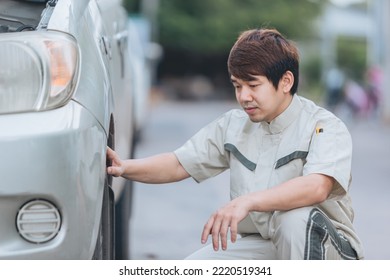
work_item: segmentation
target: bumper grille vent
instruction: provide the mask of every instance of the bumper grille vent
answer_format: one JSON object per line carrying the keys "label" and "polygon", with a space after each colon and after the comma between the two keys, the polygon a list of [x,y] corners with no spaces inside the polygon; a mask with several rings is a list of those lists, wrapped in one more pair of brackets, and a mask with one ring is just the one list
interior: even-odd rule
{"label": "bumper grille vent", "polygon": [[61,225],[61,217],[59,211],[55,205],[48,201],[39,199],[30,201],[23,205],[19,211],[16,218],[16,226],[19,233],[24,239],[30,242],[38,244],[47,242],[53,239],[58,233],[60,229]]}

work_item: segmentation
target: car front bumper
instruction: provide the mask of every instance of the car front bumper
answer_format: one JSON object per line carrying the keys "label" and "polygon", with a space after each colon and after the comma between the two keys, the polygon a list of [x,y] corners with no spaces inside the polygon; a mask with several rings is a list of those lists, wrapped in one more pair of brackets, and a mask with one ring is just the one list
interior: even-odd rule
{"label": "car front bumper", "polygon": [[[103,128],[90,112],[76,102],[70,101],[66,106],[50,111],[19,114],[0,115],[0,148],[1,152],[0,173],[0,259],[88,259],[92,257],[96,242],[100,219],[103,188],[105,179],[106,158],[105,157],[107,136]],[[60,213],[62,222],[58,234],[48,242],[39,244],[29,242],[19,235],[16,225],[16,217],[21,206],[34,199],[42,199],[55,205]]]}

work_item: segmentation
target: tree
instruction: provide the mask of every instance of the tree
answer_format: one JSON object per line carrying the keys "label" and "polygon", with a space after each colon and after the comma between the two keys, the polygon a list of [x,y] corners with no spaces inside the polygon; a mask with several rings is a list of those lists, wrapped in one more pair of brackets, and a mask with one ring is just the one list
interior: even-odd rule
{"label": "tree", "polygon": [[[225,52],[229,50],[232,43],[241,31],[249,28],[270,27],[276,28],[287,37],[296,39],[309,38],[313,33],[312,21],[320,12],[320,4],[314,1],[302,0],[208,0],[185,1],[181,0],[160,0],[158,17],[159,29],[159,41],[165,47],[203,53]],[[126,0],[126,7],[133,12],[139,12],[140,0]]]}
{"label": "tree", "polygon": [[[179,0],[159,0],[158,23],[158,40],[164,49],[164,59],[161,64],[160,73],[166,73],[178,75],[189,75],[195,72],[204,74],[212,78],[218,76],[222,73],[226,74],[226,59],[232,45],[242,30],[253,28],[268,27],[277,29],[288,38],[295,40],[304,40],[311,37],[314,31],[312,20],[317,17],[324,1],[306,0],[200,0],[193,1]],[[130,12],[139,12],[141,0],[127,0],[125,3]]]}
{"label": "tree", "polygon": [[288,37],[301,38],[307,37],[312,31],[311,19],[318,14],[318,10],[319,5],[303,0],[290,1],[282,0],[232,0],[228,1],[224,0],[215,0],[211,1],[207,0],[188,1],[176,0],[166,0],[161,2],[160,17],[160,39],[162,44],[168,48],[191,50],[202,53],[209,53],[224,52],[228,51],[238,35],[242,31],[249,28],[272,27],[276,28]]}

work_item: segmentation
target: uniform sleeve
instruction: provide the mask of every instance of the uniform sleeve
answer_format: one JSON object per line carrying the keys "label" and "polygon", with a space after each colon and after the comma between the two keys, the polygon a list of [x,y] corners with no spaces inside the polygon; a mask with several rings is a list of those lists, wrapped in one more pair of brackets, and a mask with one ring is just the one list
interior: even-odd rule
{"label": "uniform sleeve", "polygon": [[185,169],[195,181],[200,182],[206,179],[217,175],[229,168],[228,154],[224,149],[224,141],[229,122],[229,113],[227,113],[222,116],[199,131],[182,146],[176,150],[174,152],[179,161]]}
{"label": "uniform sleeve", "polygon": [[344,195],[348,191],[351,179],[352,146],[352,140],[350,134],[342,121],[334,117],[326,121],[318,122],[314,132],[313,133],[306,164],[304,165],[303,175],[315,173],[323,174],[334,178],[336,181],[332,192],[329,199],[337,199]]}

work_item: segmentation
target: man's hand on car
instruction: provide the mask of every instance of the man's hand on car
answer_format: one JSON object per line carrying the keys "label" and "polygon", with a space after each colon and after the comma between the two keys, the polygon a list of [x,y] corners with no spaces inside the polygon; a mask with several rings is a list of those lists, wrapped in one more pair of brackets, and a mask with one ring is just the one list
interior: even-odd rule
{"label": "man's hand on car", "polygon": [[119,157],[117,153],[113,150],[111,148],[107,147],[107,159],[110,163],[111,161],[111,166],[108,166],[107,169],[107,173],[112,176],[117,177],[121,176],[124,172],[124,169],[123,162]]}

